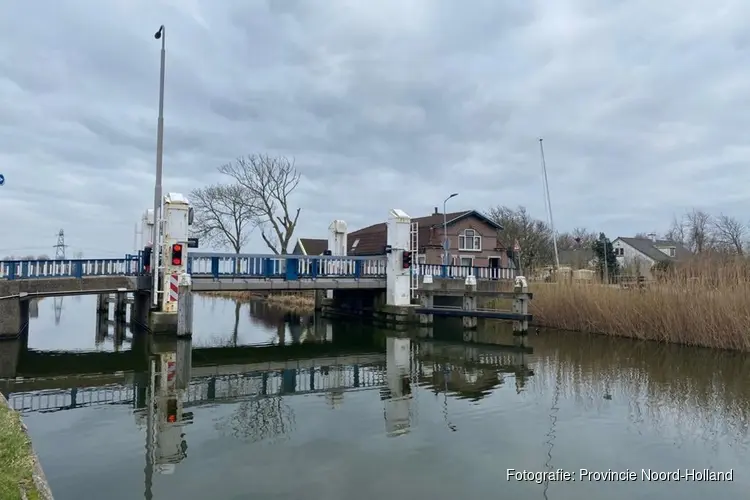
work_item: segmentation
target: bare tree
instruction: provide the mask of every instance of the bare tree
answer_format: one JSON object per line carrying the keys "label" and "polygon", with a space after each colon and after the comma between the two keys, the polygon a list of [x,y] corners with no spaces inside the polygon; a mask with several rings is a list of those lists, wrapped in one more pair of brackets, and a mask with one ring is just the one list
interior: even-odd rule
{"label": "bare tree", "polygon": [[679,219],[677,216],[673,216],[673,219],[669,228],[664,235],[665,240],[671,241],[685,245],[686,243],[685,224],[683,219]]}
{"label": "bare tree", "polygon": [[560,233],[557,238],[558,250],[572,250],[582,248],[591,249],[593,242],[597,240],[597,234],[584,228],[578,227],[569,232]]}
{"label": "bare tree", "polygon": [[276,157],[264,155],[248,155],[218,168],[221,173],[231,176],[245,189],[255,202],[257,207],[257,222],[261,229],[261,236],[268,247],[276,254],[286,255],[300,214],[300,207],[293,211],[289,205],[289,196],[299,184],[301,175],[297,170],[293,162],[282,156]]}
{"label": "bare tree", "polygon": [[489,218],[504,226],[501,237],[510,249],[517,240],[521,248],[521,264],[524,269],[532,270],[537,266],[548,265],[554,263],[554,252],[552,240],[552,231],[544,221],[536,219],[530,216],[524,207],[520,206],[515,210],[505,206],[499,206],[490,209],[487,214]]}
{"label": "bare tree", "polygon": [[743,249],[747,234],[747,226],[734,217],[722,214],[713,219],[713,229],[715,233],[717,241],[725,249],[733,252],[740,256],[744,254]]}
{"label": "bare tree", "polygon": [[693,252],[697,254],[705,252],[711,248],[713,241],[711,230],[713,229],[713,221],[711,216],[707,213],[700,210],[693,209],[692,211],[685,215],[685,222],[684,226],[686,230],[687,242]]}
{"label": "bare tree", "polygon": [[217,184],[194,190],[191,194],[191,201],[195,211],[195,218],[192,230],[196,236],[207,239],[212,245],[222,247],[229,246],[238,254],[248,239],[254,227],[259,213],[254,196],[242,185],[237,183],[227,185]]}

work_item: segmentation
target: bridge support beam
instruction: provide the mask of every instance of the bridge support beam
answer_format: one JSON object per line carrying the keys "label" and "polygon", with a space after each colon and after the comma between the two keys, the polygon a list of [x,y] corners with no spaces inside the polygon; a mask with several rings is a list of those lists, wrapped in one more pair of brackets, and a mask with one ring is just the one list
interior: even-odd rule
{"label": "bridge support beam", "polygon": [[403,252],[410,250],[411,217],[400,209],[391,209],[387,223],[387,244],[391,249],[387,256],[386,281],[387,285],[386,296],[386,305],[391,306],[408,306],[411,302],[411,280],[410,269],[403,269]]}
{"label": "bridge support beam", "polygon": [[469,314],[462,317],[463,327],[466,329],[477,329],[477,317],[469,315],[471,312],[477,311],[477,285],[475,276],[469,275],[465,281],[465,293],[463,299],[462,309]]}

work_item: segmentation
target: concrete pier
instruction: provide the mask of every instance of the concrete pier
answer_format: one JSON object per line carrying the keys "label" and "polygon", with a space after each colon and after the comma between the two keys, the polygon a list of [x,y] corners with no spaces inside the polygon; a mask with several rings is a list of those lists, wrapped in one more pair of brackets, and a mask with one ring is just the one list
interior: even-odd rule
{"label": "concrete pier", "polygon": [[116,322],[125,322],[127,315],[128,294],[124,291],[118,291],[115,296],[114,318]]}
{"label": "concrete pier", "polygon": [[178,337],[189,337],[192,335],[193,315],[193,304],[192,287],[190,275],[186,274],[180,275],[178,300],[177,323],[177,333]]}
{"label": "concrete pier", "polygon": [[146,290],[145,292],[134,292],[133,297],[133,304],[131,308],[130,322],[131,326],[145,328],[149,326],[149,319],[151,304],[151,294]]}
{"label": "concrete pier", "polygon": [[[514,292],[515,296],[513,304],[513,313],[527,315],[528,313],[528,303],[529,301],[528,286],[526,278],[522,276],[518,276],[515,280]],[[513,331],[515,336],[520,336],[525,337],[528,333],[528,319],[518,320],[513,322]]]}
{"label": "concrete pier", "polygon": [[469,275],[465,281],[465,294],[463,298],[462,309],[467,314],[462,317],[462,322],[465,329],[477,329],[477,317],[470,314],[477,310],[477,288],[476,277]]}
{"label": "concrete pier", "polygon": [[23,345],[23,340],[20,336],[13,338],[0,338],[0,379],[7,378],[16,378],[19,358]]}
{"label": "concrete pier", "polygon": [[102,315],[108,318],[109,310],[109,301],[110,297],[109,294],[98,294],[97,297],[97,306],[96,310],[98,315]]}
{"label": "concrete pier", "polygon": [[13,338],[28,331],[29,315],[29,302],[23,297],[0,300],[0,339],[7,337]]}
{"label": "concrete pier", "polygon": [[[420,305],[422,308],[431,309],[434,307],[433,277],[430,275],[426,275],[423,279],[422,288],[419,295]],[[433,321],[433,314],[419,314],[419,322],[421,326],[432,325]]]}

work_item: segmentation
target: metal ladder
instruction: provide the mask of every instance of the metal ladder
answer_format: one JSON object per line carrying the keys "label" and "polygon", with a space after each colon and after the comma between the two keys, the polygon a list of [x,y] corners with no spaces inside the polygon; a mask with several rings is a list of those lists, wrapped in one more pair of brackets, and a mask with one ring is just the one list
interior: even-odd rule
{"label": "metal ladder", "polygon": [[411,298],[415,300],[418,296],[419,278],[419,242],[418,240],[419,222],[411,222],[410,249],[412,256],[412,264],[410,272],[410,282]]}

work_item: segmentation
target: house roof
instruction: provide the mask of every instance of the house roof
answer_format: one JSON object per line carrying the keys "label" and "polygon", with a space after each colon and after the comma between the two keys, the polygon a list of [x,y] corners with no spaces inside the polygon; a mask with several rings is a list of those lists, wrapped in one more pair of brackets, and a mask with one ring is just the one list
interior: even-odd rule
{"label": "house roof", "polygon": [[298,238],[298,243],[303,250],[306,255],[314,256],[323,254],[328,248],[328,240],[326,239],[302,238]]}
{"label": "house roof", "polygon": [[[387,223],[379,223],[358,230],[348,234],[347,239],[349,255],[381,255],[387,242]],[[412,218],[412,222],[417,222],[419,226],[418,236],[421,247],[427,246],[426,242],[430,241],[431,232],[436,228],[443,226],[444,218],[443,213],[434,213],[428,216]],[[469,217],[476,217],[498,230],[502,230],[503,226],[497,223],[483,214],[475,210],[465,210],[445,214],[445,221],[449,225]],[[437,248],[442,245],[438,241]]]}
{"label": "house roof", "polygon": [[[680,243],[668,240],[658,240],[654,241],[648,238],[636,238],[618,237],[615,241],[620,240],[650,258],[656,261],[670,261],[681,260],[693,254]],[[661,247],[675,247],[675,257],[673,258],[667,255],[658,248]]]}

